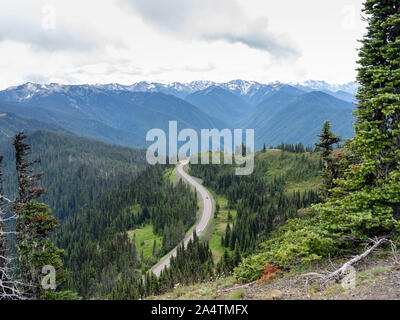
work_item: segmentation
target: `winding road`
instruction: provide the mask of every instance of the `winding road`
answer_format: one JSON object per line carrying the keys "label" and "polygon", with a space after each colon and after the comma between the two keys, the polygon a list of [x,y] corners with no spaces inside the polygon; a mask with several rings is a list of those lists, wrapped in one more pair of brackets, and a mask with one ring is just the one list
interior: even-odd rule
{"label": "winding road", "polygon": [[[184,171],[184,167],[189,164],[189,160],[184,160],[179,163],[177,169],[177,175],[182,179],[184,183],[188,184],[193,187],[194,187],[201,201],[200,213],[197,221],[194,227],[198,236],[200,236],[205,230],[211,220],[213,212],[212,198],[208,191],[197,181],[191,176]],[[158,277],[164,268],[169,266],[171,258],[176,256],[177,248],[176,246],[172,251],[162,258],[162,260],[155,265],[150,271]],[[193,229],[191,229],[190,233],[186,235],[183,241],[186,247],[189,241],[189,240],[193,238]]]}

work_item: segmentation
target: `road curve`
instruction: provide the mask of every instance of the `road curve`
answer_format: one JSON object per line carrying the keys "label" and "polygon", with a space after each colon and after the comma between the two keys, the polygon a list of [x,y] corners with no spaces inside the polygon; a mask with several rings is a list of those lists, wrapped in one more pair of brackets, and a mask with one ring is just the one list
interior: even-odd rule
{"label": "road curve", "polygon": [[[189,160],[184,160],[179,163],[177,169],[177,175],[182,179],[184,183],[188,184],[196,189],[198,195],[201,201],[200,213],[197,221],[195,225],[195,229],[198,236],[204,233],[205,230],[211,220],[213,212],[212,198],[208,191],[198,182],[192,177],[184,171],[184,167],[189,164]],[[176,257],[177,247],[176,247],[170,252],[149,271],[153,273],[158,277],[164,268],[169,266],[170,262],[172,256]],[[189,240],[193,238],[193,230],[185,237],[183,241],[186,247],[189,241]]]}

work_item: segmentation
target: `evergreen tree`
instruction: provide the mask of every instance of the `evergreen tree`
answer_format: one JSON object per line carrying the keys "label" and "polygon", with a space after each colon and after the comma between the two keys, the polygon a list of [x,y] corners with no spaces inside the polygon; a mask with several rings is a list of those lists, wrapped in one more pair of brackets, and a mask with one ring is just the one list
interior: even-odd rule
{"label": "evergreen tree", "polygon": [[238,266],[241,260],[241,258],[240,249],[239,244],[237,239],[235,244],[234,259],[234,265],[235,267]]}
{"label": "evergreen tree", "polygon": [[[356,108],[355,137],[345,143],[346,153],[340,167],[343,172],[324,203],[313,206],[313,211],[319,213],[312,217],[308,226],[303,228],[296,226],[298,233],[314,234],[319,243],[325,243],[318,249],[309,250],[314,244],[308,242],[307,254],[320,256],[338,252],[345,247],[354,249],[359,243],[370,238],[382,236],[398,238],[400,227],[400,80],[400,5],[399,1],[381,0],[366,0],[363,11],[367,14],[368,26],[361,51],[357,78],[360,85],[357,97],[360,102]],[[293,231],[288,228],[287,239]]]}
{"label": "evergreen tree", "polygon": [[227,247],[229,246],[231,237],[231,228],[229,223],[226,228],[226,231],[224,241],[224,246]]}
{"label": "evergreen tree", "polygon": [[346,158],[346,170],[327,206],[323,206],[323,212],[331,215],[344,214],[341,220],[354,233],[356,229],[359,236],[374,236],[390,233],[394,228],[399,227],[400,213],[400,125],[400,5],[399,1],[381,0],[366,0],[363,11],[367,14],[368,30],[362,42],[363,46],[360,52],[358,75],[357,79],[360,84],[358,95],[359,104],[356,109],[355,137],[345,146],[351,153]]}
{"label": "evergreen tree", "polygon": [[357,206],[365,212],[365,207],[376,216],[381,216],[384,220],[393,217],[398,220],[400,219],[400,174],[399,170],[400,156],[400,19],[400,3],[396,0],[367,0],[363,10],[368,16],[368,22],[367,33],[362,42],[363,46],[360,52],[358,75],[357,79],[360,84],[358,95],[359,104],[356,111],[355,135],[348,147],[354,152],[355,163],[351,166],[344,184],[346,189],[352,191],[357,197]]}
{"label": "evergreen tree", "polygon": [[315,144],[318,147],[322,149],[322,154],[324,165],[321,175],[323,179],[323,185],[322,183],[320,194],[323,199],[330,195],[330,190],[334,189],[334,179],[337,179],[339,176],[339,170],[337,162],[333,157],[332,153],[333,149],[333,145],[340,142],[340,137],[335,135],[331,132],[330,126],[330,122],[326,121],[323,126],[322,133],[316,136],[320,137],[321,141]]}
{"label": "evergreen tree", "polygon": [[218,217],[219,212],[220,208],[220,206],[217,200],[216,201],[216,208],[214,214],[214,218],[217,219]]}
{"label": "evergreen tree", "polygon": [[58,221],[51,215],[51,211],[46,205],[33,201],[44,193],[44,189],[38,186],[40,180],[41,174],[33,174],[31,166],[41,160],[27,161],[26,158],[30,153],[30,146],[24,142],[27,136],[23,132],[19,132],[14,138],[14,142],[19,195],[13,206],[16,217],[17,245],[21,270],[22,281],[26,287],[24,293],[25,296],[31,299],[40,299],[42,295],[51,298],[58,298],[53,294],[44,290],[39,286],[42,278],[42,268],[47,265],[53,266],[57,273],[57,284],[60,284],[65,275],[62,269],[62,263],[61,258],[64,252],[59,249],[50,241],[49,237],[52,231],[56,228]]}
{"label": "evergreen tree", "polygon": [[340,141],[340,137],[336,135],[334,135],[331,131],[330,123],[329,121],[325,121],[323,125],[322,133],[317,135],[321,140],[320,142],[315,144],[318,147],[322,148],[323,152],[322,153],[323,159],[328,158],[331,154],[333,150],[333,145],[339,143]]}
{"label": "evergreen tree", "polygon": [[157,240],[155,239],[153,243],[153,252],[152,250],[153,254],[153,257],[157,257]]}

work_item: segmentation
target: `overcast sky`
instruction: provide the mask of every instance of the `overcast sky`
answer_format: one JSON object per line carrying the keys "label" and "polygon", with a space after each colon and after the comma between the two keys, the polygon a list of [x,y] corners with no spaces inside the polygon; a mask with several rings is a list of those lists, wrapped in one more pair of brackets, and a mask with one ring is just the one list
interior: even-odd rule
{"label": "overcast sky", "polygon": [[140,81],[154,81],[166,83],[177,81],[209,80],[223,82],[235,79],[254,80],[261,82],[285,81],[323,80],[334,83],[342,83],[355,80],[358,42],[365,32],[365,24],[361,19],[362,0],[145,0],[0,0],[0,89],[30,81],[41,83],[57,82],[69,84],[88,83],[118,83],[129,84]]}

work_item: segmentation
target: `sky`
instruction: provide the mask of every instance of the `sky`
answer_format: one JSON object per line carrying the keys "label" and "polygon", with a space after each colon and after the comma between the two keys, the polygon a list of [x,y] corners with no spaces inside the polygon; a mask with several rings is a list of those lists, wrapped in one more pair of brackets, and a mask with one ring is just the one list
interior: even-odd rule
{"label": "sky", "polygon": [[277,81],[286,82],[300,82],[308,80],[324,80],[331,83],[345,83],[355,80],[360,40],[365,32],[366,25],[361,18],[362,0],[175,0],[0,0],[0,89],[26,82],[76,84],[114,83],[129,84],[141,81],[168,83],[201,80],[224,82],[236,79],[252,80],[264,83]]}

